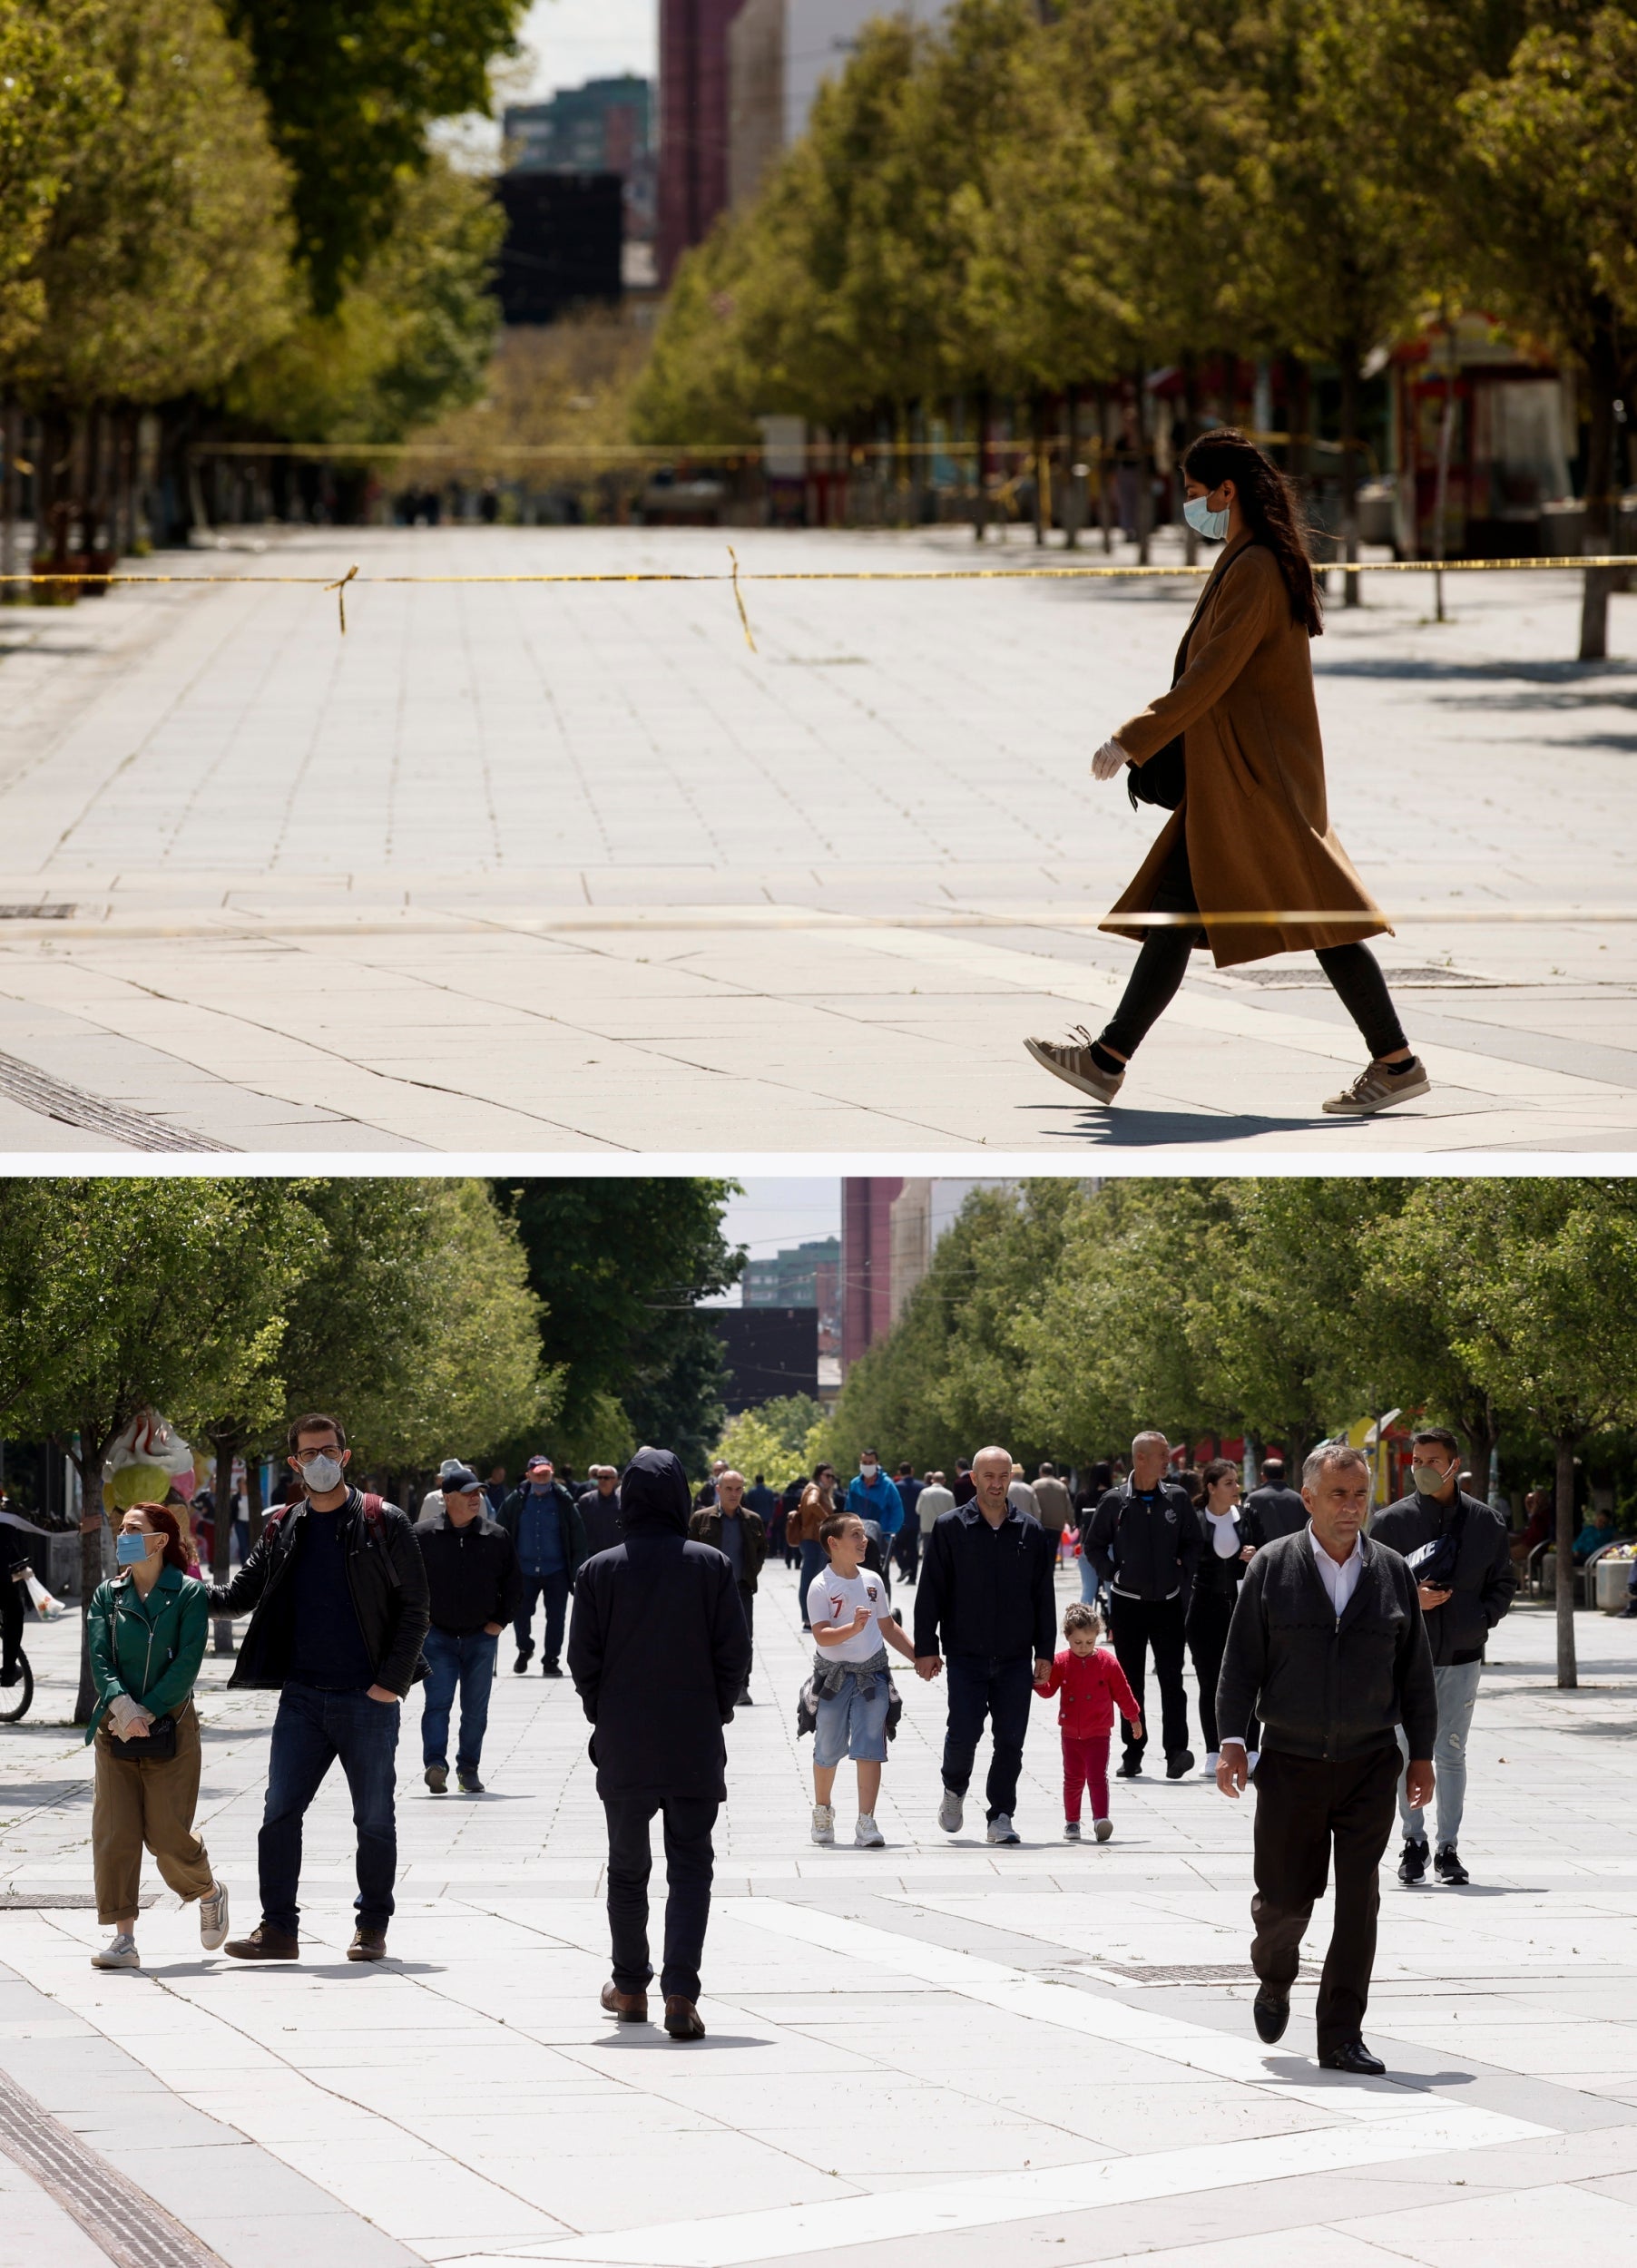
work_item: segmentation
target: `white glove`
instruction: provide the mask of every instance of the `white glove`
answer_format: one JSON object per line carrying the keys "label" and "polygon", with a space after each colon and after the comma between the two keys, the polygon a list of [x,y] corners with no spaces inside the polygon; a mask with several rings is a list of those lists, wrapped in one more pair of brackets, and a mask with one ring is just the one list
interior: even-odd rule
{"label": "white glove", "polygon": [[1097,780],[1105,781],[1114,778],[1131,759],[1116,739],[1110,739],[1102,745],[1093,757],[1092,767],[1093,777]]}
{"label": "white glove", "polygon": [[123,1740],[129,1736],[131,1726],[135,1723],[151,1721],[149,1714],[128,1695],[121,1694],[110,1702],[108,1711],[116,1736]]}

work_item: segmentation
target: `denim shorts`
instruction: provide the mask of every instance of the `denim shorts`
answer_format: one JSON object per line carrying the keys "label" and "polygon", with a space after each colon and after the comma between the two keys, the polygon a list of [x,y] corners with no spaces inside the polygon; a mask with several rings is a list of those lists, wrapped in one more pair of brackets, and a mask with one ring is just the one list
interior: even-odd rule
{"label": "denim shorts", "polygon": [[816,1712],[814,1764],[827,1770],[838,1766],[843,1760],[885,1762],[887,1755],[886,1726],[889,1699],[887,1676],[877,1672],[873,1696],[864,1697],[858,1680],[848,1676],[838,1696],[818,1700]]}

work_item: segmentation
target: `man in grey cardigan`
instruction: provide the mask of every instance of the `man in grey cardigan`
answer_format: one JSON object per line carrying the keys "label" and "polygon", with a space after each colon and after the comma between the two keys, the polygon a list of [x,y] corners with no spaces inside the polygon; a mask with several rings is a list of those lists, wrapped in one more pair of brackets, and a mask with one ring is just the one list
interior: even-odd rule
{"label": "man in grey cardigan", "polygon": [[1314,1451],[1304,1464],[1302,1495],[1310,1524],[1262,1548],[1249,1565],[1233,1612],[1218,1687],[1219,1788],[1236,1799],[1248,1782],[1245,1731],[1254,1716],[1264,1725],[1256,1777],[1252,1964],[1260,1981],[1253,2012],[1259,2036],[1270,2045],[1284,2034],[1303,1934],[1335,1861],[1335,1917],[1316,2009],[1320,2065],[1357,2076],[1380,2076],[1386,2068],[1361,2038],[1376,1948],[1379,1865],[1391,1833],[1400,1767],[1399,1725],[1407,1742],[1407,1794],[1413,1807],[1431,1800],[1437,1706],[1431,1656],[1415,1579],[1397,1552],[1364,1534],[1372,1476],[1363,1452],[1331,1442]]}

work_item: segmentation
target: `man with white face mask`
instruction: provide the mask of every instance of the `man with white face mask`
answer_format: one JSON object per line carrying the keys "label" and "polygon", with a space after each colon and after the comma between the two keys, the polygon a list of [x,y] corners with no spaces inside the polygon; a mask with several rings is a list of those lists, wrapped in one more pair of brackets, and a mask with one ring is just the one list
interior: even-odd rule
{"label": "man with white face mask", "polygon": [[313,1413],[290,1426],[289,1463],[303,1491],[270,1515],[252,1552],[230,1583],[211,1588],[211,1614],[251,1613],[230,1686],[279,1690],[259,1851],[261,1921],[249,1937],[227,1944],[230,1956],[247,1960],[294,1960],[299,1953],[298,1894],[304,1817],[333,1763],[339,1761],[348,1781],[358,1833],[358,1926],[347,1957],[361,1962],[383,1960],[396,1877],[395,1767],[402,1700],[426,1669],[420,1650],[429,1625],[427,1577],[414,1531],[404,1511],[348,1484],[345,1471],[351,1454],[337,1420]]}
{"label": "man with white face mask", "polygon": [[[1439,1881],[1458,1887],[1470,1880],[1457,1850],[1466,1784],[1466,1750],[1488,1634],[1507,1613],[1518,1585],[1505,1520],[1493,1507],[1460,1491],[1460,1445],[1452,1432],[1434,1427],[1416,1432],[1411,1442],[1411,1494],[1375,1515],[1370,1536],[1402,1555],[1418,1578],[1418,1592],[1431,1648],[1437,1700],[1437,1735],[1432,1759],[1436,1777],[1437,1843],[1432,1863]],[[1401,1782],[1398,1807],[1405,1837],[1397,1876],[1407,1886],[1424,1882],[1429,1856],[1424,1810],[1410,1804]]]}
{"label": "man with white face mask", "polygon": [[877,1528],[883,1576],[890,1593],[891,1582],[890,1569],[895,1543],[904,1523],[904,1505],[897,1487],[882,1470],[877,1452],[871,1448],[861,1451],[859,1471],[849,1485],[846,1504],[846,1511]]}

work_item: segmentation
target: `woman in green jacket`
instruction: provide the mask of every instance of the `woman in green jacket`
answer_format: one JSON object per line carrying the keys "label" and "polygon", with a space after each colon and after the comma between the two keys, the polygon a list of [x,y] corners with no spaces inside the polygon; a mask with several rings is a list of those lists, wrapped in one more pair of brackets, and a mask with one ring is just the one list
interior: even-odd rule
{"label": "woman in green jacket", "polygon": [[[201,1740],[192,1696],[208,1628],[208,1586],[186,1577],[187,1554],[176,1517],[162,1505],[134,1505],[124,1515],[118,1539],[119,1574],[94,1592],[89,1616],[89,1651],[97,1699],[85,1738],[95,1743],[93,1853],[99,1920],[115,1931],[109,1945],[91,1957],[99,1969],[140,1968],[134,1938],[142,1850],[151,1852],[167,1885],[184,1901],[199,1900],[202,1946],[214,1951],[229,1935],[228,1896],[193,1826],[201,1774]],[[146,1743],[163,1753],[144,1755]]]}

